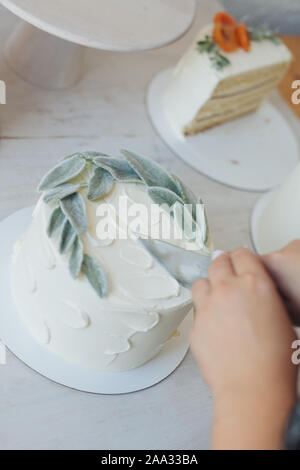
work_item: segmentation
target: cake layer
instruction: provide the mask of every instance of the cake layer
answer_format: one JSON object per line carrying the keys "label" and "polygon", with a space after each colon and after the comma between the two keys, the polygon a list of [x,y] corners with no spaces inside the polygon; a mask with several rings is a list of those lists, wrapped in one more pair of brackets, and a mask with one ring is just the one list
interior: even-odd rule
{"label": "cake layer", "polygon": [[287,70],[289,66],[290,61],[285,61],[273,65],[259,68],[242,73],[236,76],[227,77],[219,83],[214,92],[211,98],[222,97],[225,95],[247,91],[249,88],[259,86],[270,81],[274,81],[276,85],[276,83],[282,79]]}
{"label": "cake layer", "polygon": [[257,109],[261,104],[260,100],[258,103],[250,103],[242,108],[237,109],[233,109],[227,112],[212,116],[199,122],[200,121],[196,121],[185,131],[185,135],[192,135],[197,133],[201,131],[207,130],[213,127],[221,124],[235,119],[251,113],[257,110]]}

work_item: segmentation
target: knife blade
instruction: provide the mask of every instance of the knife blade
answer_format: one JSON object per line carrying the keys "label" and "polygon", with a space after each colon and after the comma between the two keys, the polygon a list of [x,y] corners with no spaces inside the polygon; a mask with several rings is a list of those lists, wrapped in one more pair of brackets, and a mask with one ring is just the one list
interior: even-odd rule
{"label": "knife blade", "polygon": [[[207,255],[194,251],[189,251],[166,242],[153,239],[145,239],[139,238],[140,242],[145,248],[168,273],[177,280],[180,285],[186,288],[190,289],[195,281],[202,278],[208,279],[208,270],[211,263],[224,251],[214,251],[211,255]],[[293,325],[299,327],[300,325],[300,314],[290,304],[288,300],[277,285],[278,292],[286,306],[288,312]]]}
{"label": "knife blade", "polygon": [[153,239],[145,239],[139,238],[140,242],[145,248],[158,262],[162,266],[167,270],[169,274],[177,280],[179,284],[189,289],[197,279],[204,278],[208,278],[208,270],[210,265],[215,257],[216,256],[202,254],[194,251],[189,251],[166,242]]}

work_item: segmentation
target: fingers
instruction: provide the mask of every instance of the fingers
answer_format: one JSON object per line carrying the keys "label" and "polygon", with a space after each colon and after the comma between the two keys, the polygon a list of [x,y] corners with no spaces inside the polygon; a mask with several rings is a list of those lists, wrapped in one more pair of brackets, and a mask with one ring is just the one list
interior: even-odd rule
{"label": "fingers", "polygon": [[282,263],[286,263],[290,258],[300,255],[300,240],[294,240],[287,245],[283,248],[277,251],[269,253],[265,255],[261,256],[263,263],[272,268],[280,270],[282,267]]}
{"label": "fingers", "polygon": [[299,253],[300,253],[300,241],[299,239],[291,242],[285,247],[281,250],[280,251],[284,253],[286,252]]}
{"label": "fingers", "polygon": [[267,271],[259,257],[246,248],[239,248],[231,253],[230,256],[233,267],[237,275],[241,275],[250,274],[262,277],[269,277]]}
{"label": "fingers", "polygon": [[211,286],[209,281],[204,279],[199,279],[201,280],[196,281],[193,286],[192,289],[192,294],[195,305],[197,311],[197,307],[205,301],[209,295],[211,291]]}
{"label": "fingers", "polygon": [[263,255],[260,258],[262,262],[267,270],[269,272],[273,275],[274,275],[284,266],[284,262],[286,257],[284,253],[281,251],[277,251],[279,252],[274,252],[269,254]]}
{"label": "fingers", "polygon": [[209,278],[212,284],[213,285],[219,282],[221,282],[235,275],[234,268],[229,253],[224,253],[214,260],[209,269]]}

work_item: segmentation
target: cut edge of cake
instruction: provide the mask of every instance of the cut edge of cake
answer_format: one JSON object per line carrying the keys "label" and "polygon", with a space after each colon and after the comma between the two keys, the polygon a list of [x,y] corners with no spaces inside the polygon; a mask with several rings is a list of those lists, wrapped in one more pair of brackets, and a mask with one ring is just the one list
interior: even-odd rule
{"label": "cut edge of cake", "polygon": [[194,119],[184,127],[183,133],[186,135],[192,135],[253,112],[257,110],[275,87],[277,87],[288,70],[290,62],[288,61],[275,66],[262,68],[258,69],[254,72],[245,73],[236,77],[228,78],[220,82],[212,96],[199,110]]}

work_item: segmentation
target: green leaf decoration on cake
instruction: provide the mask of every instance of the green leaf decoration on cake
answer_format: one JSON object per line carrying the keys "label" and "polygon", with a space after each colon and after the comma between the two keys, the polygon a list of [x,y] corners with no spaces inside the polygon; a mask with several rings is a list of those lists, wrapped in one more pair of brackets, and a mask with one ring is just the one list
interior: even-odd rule
{"label": "green leaf decoration on cake", "polygon": [[205,246],[209,243],[210,234],[207,216],[205,205],[201,198],[198,198],[197,201],[197,210],[202,212],[202,223],[201,228],[202,226],[202,232],[204,233],[203,242]]}
{"label": "green leaf decoration on cake", "polygon": [[91,255],[85,254],[83,259],[82,268],[82,272],[87,278],[91,285],[97,293],[99,297],[103,297],[107,294],[109,286],[108,279],[103,269],[99,263]]}
{"label": "green leaf decoration on cake", "polygon": [[99,199],[107,195],[112,190],[114,183],[114,179],[110,172],[101,167],[97,167],[94,172],[94,174],[89,183],[88,190],[87,198],[92,201]]}
{"label": "green leaf decoration on cake", "polygon": [[178,188],[171,175],[158,164],[152,160],[144,158],[126,150],[121,150],[122,153],[131,167],[133,168],[147,186],[161,187],[166,188],[175,193],[178,193]]}
{"label": "green leaf decoration on cake", "polygon": [[177,177],[173,174],[172,176],[177,186],[177,190],[179,195],[186,205],[187,204],[196,204],[197,202],[197,198],[193,192]]}
{"label": "green leaf decoration on cake", "polygon": [[221,71],[225,67],[229,66],[231,63],[229,59],[221,53],[220,48],[218,45],[210,35],[206,35],[204,40],[197,41],[197,50],[201,53],[207,53],[214,68]]}
{"label": "green leaf decoration on cake", "polygon": [[184,203],[192,206],[192,215],[194,220],[196,220],[196,210],[197,198],[193,192],[177,177],[173,174],[172,176],[178,188],[178,192],[180,196]]}
{"label": "green leaf decoration on cake", "polygon": [[44,196],[43,199],[44,202],[47,203],[60,200],[67,196],[68,196],[75,193],[79,190],[80,186],[81,185],[75,184],[66,183],[59,185],[56,187],[47,191]]}
{"label": "green leaf decoration on cake", "polygon": [[78,278],[79,274],[80,274],[83,261],[84,254],[83,249],[83,245],[79,237],[77,236],[73,244],[72,251],[71,255],[69,259],[69,270],[72,277],[74,279]]}
{"label": "green leaf decoration on cake", "polygon": [[[191,225],[194,231],[200,230],[196,223],[197,210],[200,210],[202,237],[206,245],[209,241],[209,230],[204,206],[199,209],[197,205],[199,201],[190,189],[177,177],[170,174],[155,162],[123,149],[124,158],[115,158],[99,152],[89,151],[72,154],[67,157],[45,176],[39,186],[39,191],[44,192],[43,201],[48,204],[60,204],[52,210],[47,227],[47,233],[49,237],[56,237],[60,254],[68,254],[70,275],[76,280],[81,272],[88,280],[99,296],[103,297],[108,293],[109,283],[105,272],[98,261],[91,256],[85,253],[81,237],[88,231],[88,225],[85,202],[81,194],[84,193],[89,200],[94,201],[102,198],[112,190],[115,181],[126,183],[135,183],[144,184],[153,202],[161,206],[167,205],[172,211],[171,215],[174,216],[175,209],[178,220],[180,219],[180,207],[186,204],[190,204],[192,209],[186,208],[190,211]],[[205,245],[202,250],[210,251]]]}
{"label": "green leaf decoration on cake", "polygon": [[281,39],[277,36],[265,26],[260,26],[262,27],[254,28],[248,28],[249,34],[250,32],[250,37],[252,41],[260,42],[264,40],[268,40],[272,42],[276,45],[280,45],[282,43]]}
{"label": "green leaf decoration on cake", "polygon": [[151,198],[156,204],[161,205],[165,204],[171,207],[176,203],[182,204],[183,206],[184,202],[178,195],[166,188],[160,187],[151,187],[149,188],[148,189],[148,193]]}
{"label": "green leaf decoration on cake", "polygon": [[221,70],[225,67],[230,65],[231,63],[229,59],[219,52],[217,50],[210,58],[211,61],[213,65],[217,70]]}
{"label": "green leaf decoration on cake", "polygon": [[206,35],[204,40],[201,40],[197,42],[199,52],[202,53],[204,52],[209,53],[213,53],[217,50],[219,50],[219,48],[217,44],[210,35]]}
{"label": "green leaf decoration on cake", "polygon": [[141,179],[131,166],[128,164],[126,160],[119,159],[111,157],[101,157],[93,159],[96,164],[110,172],[110,173],[114,179],[120,182],[124,182],[128,183],[133,182],[141,183]]}
{"label": "green leaf decoration on cake", "polygon": [[86,164],[86,160],[79,153],[66,160],[63,161],[52,170],[44,176],[38,188],[40,192],[53,188],[72,179],[78,175],[82,172]]}
{"label": "green leaf decoration on cake", "polygon": [[193,218],[191,213],[186,206],[182,206],[180,203],[176,202],[173,209],[174,215],[175,223],[177,223],[182,231],[185,239],[190,242],[195,242],[196,240],[198,226]]}
{"label": "green leaf decoration on cake", "polygon": [[59,246],[59,252],[62,254],[66,253],[70,249],[74,242],[77,235],[76,232],[69,221],[70,220],[66,220],[63,226],[62,231],[60,235]]}
{"label": "green leaf decoration on cake", "polygon": [[51,214],[48,224],[47,229],[47,233],[49,237],[51,237],[57,232],[59,228],[61,228],[66,218],[60,207],[56,207]]}
{"label": "green leaf decoration on cake", "polygon": [[70,222],[73,228],[74,228],[78,235],[82,235],[87,231],[88,225],[87,221],[86,210],[84,201],[82,197],[79,193],[75,193],[61,200],[60,205],[63,212]]}
{"label": "green leaf decoration on cake", "polygon": [[[197,49],[200,54],[207,53],[212,64],[212,66],[218,70],[221,70],[225,67],[229,66],[231,63],[228,57],[222,54],[219,46],[212,36],[213,35],[205,35],[204,39],[197,42]],[[277,36],[265,26],[255,28],[247,27],[247,31],[248,31],[251,41],[261,42],[262,41],[267,40],[271,41],[274,45],[279,45],[282,43],[281,39]]]}
{"label": "green leaf decoration on cake", "polygon": [[75,156],[79,156],[84,158],[84,155],[80,152],[76,152],[71,154],[70,154],[60,159],[61,163],[62,162],[71,158]]}
{"label": "green leaf decoration on cake", "polygon": [[83,156],[88,159],[94,159],[96,157],[108,157],[110,156],[106,154],[101,152],[93,151],[84,151],[83,153],[82,151],[82,156]]}

